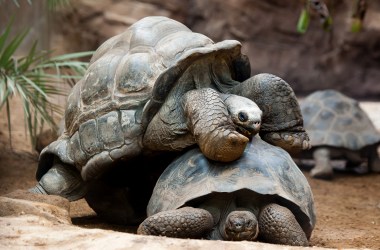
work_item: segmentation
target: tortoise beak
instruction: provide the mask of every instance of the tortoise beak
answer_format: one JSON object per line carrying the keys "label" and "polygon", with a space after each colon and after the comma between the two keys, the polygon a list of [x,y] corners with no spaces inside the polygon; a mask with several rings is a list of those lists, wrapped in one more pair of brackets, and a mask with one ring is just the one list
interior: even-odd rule
{"label": "tortoise beak", "polygon": [[257,121],[255,122],[253,122],[247,125],[245,124],[241,124],[237,126],[237,131],[250,139],[254,136],[259,132],[261,126],[261,122]]}

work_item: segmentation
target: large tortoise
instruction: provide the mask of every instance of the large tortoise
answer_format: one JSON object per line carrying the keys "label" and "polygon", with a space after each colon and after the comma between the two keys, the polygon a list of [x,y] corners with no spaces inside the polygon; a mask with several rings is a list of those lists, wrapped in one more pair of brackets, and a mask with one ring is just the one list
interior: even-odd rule
{"label": "large tortoise", "polygon": [[308,151],[304,151],[304,157],[308,157],[311,153],[315,161],[315,165],[311,172],[311,176],[316,178],[331,179],[333,176],[333,169],[330,159],[347,159],[346,167],[351,168],[356,167],[362,164],[368,164],[367,166],[369,171],[380,171],[380,161],[378,156],[377,149],[380,143],[380,134],[376,129],[364,110],[360,108],[359,102],[335,90],[330,89],[326,90],[317,91],[307,96],[301,104],[301,109],[304,119],[306,129],[310,137],[312,148]]}
{"label": "large tortoise", "polygon": [[192,149],[171,163],[164,171],[157,182],[147,208],[148,218],[141,223],[138,229],[138,234],[153,235],[160,235],[183,238],[202,238],[228,240],[260,240],[273,243],[306,246],[310,237],[315,224],[315,213],[313,197],[309,184],[288,153],[281,148],[270,145],[256,136],[247,146],[242,157],[235,161],[227,163],[216,162],[206,158],[199,149]]}
{"label": "large tortoise", "polygon": [[171,151],[180,151],[196,143],[209,159],[220,161],[231,161],[240,157],[250,137],[257,129],[257,120],[249,115],[249,111],[257,112],[254,102],[264,111],[260,134],[264,139],[292,151],[298,151],[309,147],[308,138],[303,128],[300,110],[293,91],[287,83],[278,77],[268,74],[260,74],[250,78],[250,66],[248,58],[241,54],[241,45],[238,41],[230,40],[215,43],[204,35],[192,32],[183,24],[165,17],[146,17],[135,23],[123,33],[108,40],[100,46],[93,56],[86,74],[73,88],[68,98],[65,114],[65,130],[61,136],[42,151],[36,176],[39,183],[31,191],[35,192],[61,195],[73,201],[84,196],[88,190],[86,184],[104,175],[120,159],[127,163],[138,156]]}

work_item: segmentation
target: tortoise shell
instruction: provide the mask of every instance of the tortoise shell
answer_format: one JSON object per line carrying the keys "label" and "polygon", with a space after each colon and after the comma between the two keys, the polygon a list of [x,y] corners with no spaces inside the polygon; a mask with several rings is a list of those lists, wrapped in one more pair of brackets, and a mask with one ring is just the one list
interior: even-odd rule
{"label": "tortoise shell", "polygon": [[322,91],[317,91],[306,97],[300,104],[302,113],[304,120],[304,126],[310,138],[312,146],[328,146],[344,148],[352,150],[359,150],[363,148],[380,142],[380,134],[376,129],[366,113],[360,106],[358,101],[348,97],[337,91],[333,90],[324,90]]}
{"label": "tortoise shell", "polygon": [[[108,40],[100,46],[91,59],[89,67],[84,77],[74,87],[69,97],[65,115],[67,133],[70,137],[83,122],[116,109],[136,109],[146,104],[149,100],[153,99],[148,106],[152,109],[157,110],[181,74],[195,61],[203,57],[216,55],[226,57],[231,64],[241,58],[241,44],[234,40],[226,40],[215,44],[211,39],[201,34],[193,32],[183,24],[169,18],[156,16],[144,18],[134,24],[123,33]],[[246,71],[238,70],[236,78],[245,80],[250,75]],[[153,113],[145,112],[150,115],[147,122],[152,118]]]}
{"label": "tortoise shell", "polygon": [[[146,128],[150,121],[165,101],[171,89],[178,85],[182,84],[179,88],[183,93],[190,89],[199,88],[209,86],[190,86],[182,87],[188,82],[178,80],[185,71],[198,61],[209,60],[217,57],[217,62],[222,61],[226,63],[226,71],[235,79],[246,80],[250,75],[249,59],[241,54],[241,44],[235,40],[227,40],[216,43],[204,35],[193,32],[184,25],[174,20],[164,17],[155,16],[143,18],[131,26],[123,33],[111,38],[99,47],[92,57],[89,67],[84,76],[73,88],[68,98],[65,114],[65,130],[58,140],[51,144],[42,151],[37,174],[37,180],[53,165],[53,156],[57,156],[64,163],[75,166],[81,172],[84,179],[90,179],[101,174],[114,162],[120,159],[128,160],[140,154],[142,149],[142,137]],[[214,87],[223,90],[223,83],[216,82]],[[204,68],[206,74],[211,68]]]}
{"label": "tortoise shell", "polygon": [[227,193],[238,192],[242,190],[248,190],[260,195],[272,197],[274,202],[287,207],[291,210],[309,239],[315,224],[315,212],[312,192],[307,180],[287,152],[281,148],[270,145],[256,136],[252,140],[248,145],[242,157],[235,161],[228,163],[222,163],[209,160],[203,155],[199,149],[192,149],[171,163],[162,174],[157,182],[147,208],[147,214],[150,216],[159,212],[169,210],[180,208],[197,199],[204,198],[214,193]]}

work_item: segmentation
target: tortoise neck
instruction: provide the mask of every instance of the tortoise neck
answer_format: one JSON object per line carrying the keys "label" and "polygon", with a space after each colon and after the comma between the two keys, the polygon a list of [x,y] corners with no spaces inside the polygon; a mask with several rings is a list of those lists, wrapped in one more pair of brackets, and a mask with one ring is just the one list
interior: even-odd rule
{"label": "tortoise neck", "polygon": [[223,60],[216,60],[215,62],[210,65],[211,78],[216,87],[220,92],[225,93],[229,93],[232,88],[237,85],[241,83],[240,82],[233,80],[231,74],[230,68],[227,63]]}

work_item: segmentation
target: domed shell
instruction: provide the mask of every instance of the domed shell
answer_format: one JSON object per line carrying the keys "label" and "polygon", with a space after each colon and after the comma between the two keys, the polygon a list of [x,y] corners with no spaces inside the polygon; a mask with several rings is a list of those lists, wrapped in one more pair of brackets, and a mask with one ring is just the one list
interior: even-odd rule
{"label": "domed shell", "polygon": [[199,149],[194,149],[189,151],[169,165],[162,174],[157,182],[147,208],[148,217],[161,211],[176,209],[197,198],[206,196],[216,192],[222,193],[223,192],[229,193],[241,190],[249,190],[259,194],[273,197],[273,201],[287,207],[292,210],[308,237],[310,236],[315,224],[315,217],[313,196],[307,180],[286,151],[278,147],[273,146],[265,142],[256,136],[248,146],[241,158],[233,162],[227,163],[220,163],[209,160],[201,153]]}
{"label": "domed shell", "polygon": [[359,150],[363,148],[380,142],[380,134],[376,129],[366,113],[361,108],[356,100],[350,98],[335,90],[325,90],[321,91],[317,91],[306,97],[300,104],[302,113],[304,120],[304,126],[310,138],[312,146],[320,146],[324,145],[336,147],[341,147],[353,150]]}
{"label": "domed shell", "polygon": [[[150,100],[146,113],[152,115],[162,103],[180,75],[186,70],[192,62],[206,56],[217,55],[225,58],[233,65],[235,61],[241,64],[242,57],[247,60],[241,53],[241,44],[234,40],[228,40],[216,43],[204,35],[193,32],[184,25],[169,18],[156,16],[144,18],[134,24],[123,33],[111,38],[98,48],[92,58],[88,69],[84,77],[74,87],[68,98],[65,117],[67,135],[71,136],[78,129],[79,125],[88,120],[117,109],[131,109],[142,108]],[[249,78],[247,74],[243,76],[235,76],[240,79]],[[241,74],[241,70],[235,74]],[[149,113],[149,109],[154,110]]]}

